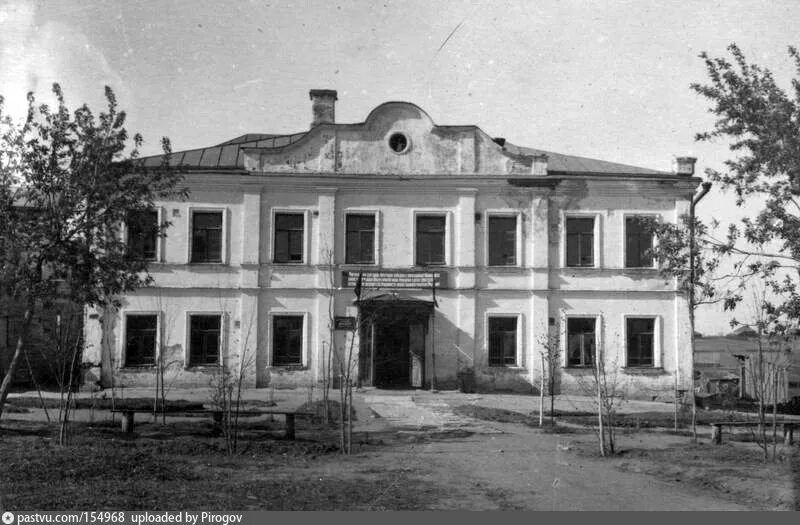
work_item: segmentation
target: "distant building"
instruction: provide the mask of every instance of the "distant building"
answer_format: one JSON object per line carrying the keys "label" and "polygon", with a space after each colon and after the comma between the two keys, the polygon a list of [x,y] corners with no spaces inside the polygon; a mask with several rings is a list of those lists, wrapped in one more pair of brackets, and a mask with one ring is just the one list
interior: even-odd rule
{"label": "distant building", "polygon": [[[737,330],[727,336],[704,337],[695,341],[695,373],[698,390],[703,393],[712,394],[727,392],[742,398],[758,399],[757,388],[758,338],[748,336],[749,330]],[[786,341],[764,342],[762,352],[765,371],[774,365],[777,369],[777,402],[785,402],[795,396],[800,396],[800,355],[797,337]],[[765,380],[767,395],[765,399],[768,403],[772,402],[775,391],[772,387],[771,380],[768,376]]]}
{"label": "distant building", "polygon": [[[166,239],[144,236],[135,228],[128,232],[131,248],[150,260],[155,285],[125,296],[120,312],[88,312],[85,359],[92,378],[121,385],[151,385],[158,359],[170,366],[169,385],[206,386],[221,364],[237,370],[245,354],[247,387],[317,385],[331,341],[330,323],[338,324],[333,336],[340,346],[358,313],[365,321],[355,335],[359,382],[366,386],[417,388],[455,388],[459,376],[473,375],[479,389],[533,391],[539,383],[544,336],[559,333],[562,353],[558,381],[561,392],[581,392],[590,379],[598,347],[603,349],[609,367],[637,397],[672,397],[675,385],[689,389],[692,369],[687,303],[671,279],[661,278],[647,252],[653,241],[640,225],[640,217],[660,217],[671,222],[686,211],[700,179],[693,177],[695,158],[678,158],[675,172],[660,171],[516,146],[470,125],[436,125],[424,110],[407,102],[387,102],[374,109],[361,124],[335,123],[336,91],[312,89],[312,129],[291,135],[247,134],[210,147],[174,153],[170,162],[185,169],[190,200],[158,202],[147,220],[172,220]],[[116,321],[104,344],[98,316],[111,315]],[[144,166],[159,166],[162,156],[143,158]],[[361,278],[362,300],[355,303],[354,286]]]}

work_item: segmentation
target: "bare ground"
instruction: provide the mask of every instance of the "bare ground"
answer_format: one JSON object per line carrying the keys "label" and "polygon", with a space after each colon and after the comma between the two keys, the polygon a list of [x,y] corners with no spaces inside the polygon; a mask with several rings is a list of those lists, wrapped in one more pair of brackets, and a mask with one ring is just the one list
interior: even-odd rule
{"label": "bare ground", "polygon": [[0,505],[12,509],[167,509],[172,508],[302,510],[469,509],[586,510],[725,509],[798,509],[798,446],[784,450],[781,463],[763,465],[753,443],[727,441],[723,446],[693,445],[688,437],[653,431],[624,430],[619,437],[619,456],[599,459],[592,429],[564,422],[570,418],[562,416],[555,428],[537,429],[538,419],[526,411],[480,407],[477,400],[465,405],[462,397],[400,396],[364,397],[357,402],[358,416],[354,456],[344,457],[337,453],[337,430],[316,421],[298,420],[298,442],[277,439],[278,433],[263,432],[271,423],[247,422],[237,455],[226,456],[221,438],[211,436],[211,425],[203,419],[168,418],[168,424],[147,423],[138,425],[136,440],[125,437],[113,424],[100,421],[75,423],[73,444],[65,449],[56,445],[54,426],[37,420],[36,408],[25,414],[8,414],[0,427],[0,453],[4,459],[0,475]]}

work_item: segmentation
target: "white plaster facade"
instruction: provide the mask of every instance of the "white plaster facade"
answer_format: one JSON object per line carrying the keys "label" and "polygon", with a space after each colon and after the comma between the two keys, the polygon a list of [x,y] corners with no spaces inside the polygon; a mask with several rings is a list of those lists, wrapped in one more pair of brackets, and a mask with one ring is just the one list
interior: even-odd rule
{"label": "white plaster facade", "polygon": [[[158,351],[164,352],[171,386],[207,386],[215,366],[188,366],[189,317],[198,313],[221,314],[221,362],[236,369],[243,354],[254,357],[246,368],[247,387],[310,385],[321,381],[323,353],[330,347],[327,280],[331,274],[326,253],[335,251],[335,314],[356,317],[353,288],[344,285],[342,273],[376,270],[406,272],[435,270],[446,275],[436,293],[438,307],[424,328],[423,387],[431,385],[434,351],[436,383],[440,388],[455,387],[458,372],[471,366],[479,388],[536,391],[541,373],[542,335],[559,329],[563,348],[567,345],[566,322],[572,315],[596,318],[596,341],[635,397],[671,397],[676,384],[689,389],[691,369],[687,303],[670,279],[661,278],[655,268],[625,268],[625,217],[632,215],[656,215],[673,222],[686,211],[699,180],[690,173],[669,173],[528,150],[494,140],[475,126],[437,126],[424,111],[410,103],[392,102],[376,107],[362,124],[338,124],[322,119],[309,132],[286,139],[256,136],[216,147],[217,163],[207,161],[210,148],[180,155],[188,170],[184,183],[192,193],[186,202],[158,202],[158,212],[172,222],[165,238],[158,240],[157,260],[149,267],[156,284],[125,297],[104,340],[96,312],[87,312],[85,360],[92,376],[108,386],[113,371],[116,385],[141,386],[154,384],[153,366],[125,366],[125,316],[150,313],[158,316]],[[191,263],[192,214],[211,210],[222,211],[222,254],[220,263]],[[444,264],[433,268],[415,265],[415,216],[430,213],[445,216]],[[374,264],[345,264],[345,216],[354,212],[374,215]],[[302,362],[292,366],[273,366],[273,315],[302,316]],[[302,261],[274,263],[275,215],[286,211],[303,215]],[[652,366],[626,367],[626,317],[645,316],[655,320]],[[568,217],[594,218],[593,267],[567,267],[565,225]],[[488,265],[488,218],[498,215],[516,217],[514,265]],[[489,318],[497,316],[517,318],[516,351],[511,364],[489,366]],[[568,366],[564,351],[558,381],[561,391],[579,391],[580,377],[590,373],[586,368]],[[431,288],[396,289],[404,298],[432,301]],[[405,134],[408,148],[397,154],[387,142],[394,133]],[[365,299],[389,291],[364,288]],[[222,161],[236,147],[236,164]]]}

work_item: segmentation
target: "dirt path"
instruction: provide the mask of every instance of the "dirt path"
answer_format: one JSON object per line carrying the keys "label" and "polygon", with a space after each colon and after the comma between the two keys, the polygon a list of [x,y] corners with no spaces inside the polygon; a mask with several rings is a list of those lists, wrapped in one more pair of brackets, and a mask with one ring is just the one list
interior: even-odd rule
{"label": "dirt path", "polygon": [[[521,425],[479,421],[454,415],[447,403],[431,402],[424,398],[415,401],[413,396],[381,396],[378,400],[367,397],[363,400],[391,427],[405,430],[411,442],[381,451],[380,456],[385,463],[398,467],[436,485],[448,487],[448,497],[437,504],[435,508],[458,509],[600,510],[746,510],[747,508],[681,487],[678,482],[668,483],[643,474],[621,472],[605,461],[576,456],[568,450],[577,439],[592,439],[586,436],[544,434]],[[413,443],[414,427],[424,427],[428,432],[418,432],[418,443]],[[475,432],[470,437],[446,438],[457,433]]]}

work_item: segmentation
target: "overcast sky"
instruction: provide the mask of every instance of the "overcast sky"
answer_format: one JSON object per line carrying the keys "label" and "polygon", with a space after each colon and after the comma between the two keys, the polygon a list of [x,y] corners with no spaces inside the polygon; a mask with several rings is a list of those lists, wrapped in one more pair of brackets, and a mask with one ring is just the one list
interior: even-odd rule
{"label": "overcast sky", "polygon": [[[337,122],[361,122],[376,105],[390,99],[418,103],[438,124],[472,124],[519,145],[667,170],[675,155],[697,155],[699,170],[718,166],[729,155],[725,144],[695,144],[694,133],[708,129],[713,121],[706,102],[689,90],[689,84],[707,79],[700,51],[722,57],[728,44],[735,41],[750,59],[773,70],[779,82],[788,87],[793,68],[786,47],[798,44],[798,1],[583,1],[489,2],[392,0],[347,2],[222,1],[9,1],[0,6],[0,94],[6,95],[8,111],[21,114],[27,90],[44,95],[53,81],[61,82],[70,106],[85,102],[100,108],[105,84],[112,86],[129,115],[129,129],[145,135],[144,153],[157,153],[160,136],[169,136],[176,150],[212,145],[247,132],[290,133],[307,129],[310,122],[309,88],[338,89]],[[714,189],[698,208],[700,215],[728,221],[738,216],[732,198]],[[728,317],[712,309],[699,314],[698,329],[705,333],[729,332]]]}

